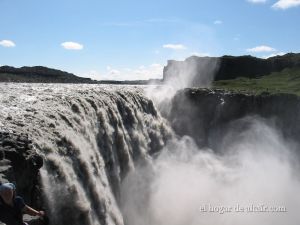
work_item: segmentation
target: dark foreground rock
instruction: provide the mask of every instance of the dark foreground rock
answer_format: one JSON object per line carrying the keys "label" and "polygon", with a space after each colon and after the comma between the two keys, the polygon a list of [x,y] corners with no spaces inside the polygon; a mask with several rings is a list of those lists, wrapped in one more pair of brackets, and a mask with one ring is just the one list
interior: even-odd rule
{"label": "dark foreground rock", "polygon": [[[20,133],[16,133],[5,131],[0,131],[0,182],[11,182],[15,184],[17,189],[17,195],[23,196],[25,203],[33,207],[41,208],[42,204],[41,191],[41,186],[38,179],[39,169],[43,164],[43,159],[36,153],[34,149],[31,141],[26,134]],[[30,224],[41,224],[38,220],[34,218],[28,218],[27,221],[31,221]]]}

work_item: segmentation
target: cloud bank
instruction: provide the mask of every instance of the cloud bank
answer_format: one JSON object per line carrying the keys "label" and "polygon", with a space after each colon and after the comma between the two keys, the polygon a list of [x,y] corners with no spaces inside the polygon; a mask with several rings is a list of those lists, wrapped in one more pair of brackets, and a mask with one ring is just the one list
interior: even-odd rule
{"label": "cloud bank", "polygon": [[272,8],[276,9],[280,9],[284,10],[290,8],[300,6],[300,0],[279,0],[279,1],[272,5]]}
{"label": "cloud bank", "polygon": [[121,81],[126,80],[139,80],[158,79],[162,79],[163,70],[164,66],[160,64],[156,63],[154,63],[148,66],[143,66],[143,65],[133,69],[131,68],[127,68],[117,69],[110,66],[106,66],[106,71],[102,72],[99,72],[95,70],[92,70],[87,73],[83,74],[84,77],[88,77],[97,80],[117,80]]}

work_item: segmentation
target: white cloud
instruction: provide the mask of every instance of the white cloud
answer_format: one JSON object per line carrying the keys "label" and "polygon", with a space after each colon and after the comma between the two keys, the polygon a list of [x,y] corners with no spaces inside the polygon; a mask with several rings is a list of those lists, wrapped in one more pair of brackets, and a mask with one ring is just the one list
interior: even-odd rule
{"label": "white cloud", "polygon": [[216,25],[220,25],[223,24],[223,21],[219,20],[218,20],[214,21],[215,26]]}
{"label": "white cloud", "polygon": [[181,44],[166,44],[162,46],[164,47],[163,48],[171,49],[176,50],[185,50],[186,48],[187,47]]}
{"label": "white cloud", "polygon": [[82,74],[83,77],[92,78],[90,79],[97,80],[119,80],[121,79],[117,79],[120,77],[121,73],[120,71],[112,68],[113,67],[107,66],[106,69],[107,70],[103,73],[100,72],[96,70],[91,70],[88,72]]}
{"label": "white cloud", "polygon": [[158,79],[162,79],[163,70],[164,66],[160,64],[155,63],[148,66],[144,66],[142,65],[134,69],[128,68],[118,69],[112,68],[114,67],[108,66],[106,67],[106,71],[102,73],[98,72],[99,71],[92,70],[87,73],[83,74],[84,77],[88,77],[97,80],[139,80]]}
{"label": "white cloud", "polygon": [[300,6],[300,0],[281,0],[277,1],[274,5],[273,3],[272,8],[277,9],[284,9],[282,10],[294,7]]}
{"label": "white cloud", "polygon": [[80,76],[90,78],[94,80],[100,80],[101,76],[101,74],[96,70],[90,70],[90,71],[83,74]]}
{"label": "white cloud", "polygon": [[245,51],[255,53],[264,52],[270,52],[275,51],[277,50],[273,48],[268,46],[262,45],[263,46],[259,46],[252,48],[250,48]]}
{"label": "white cloud", "polygon": [[284,55],[287,53],[283,52],[276,52],[278,53],[273,53],[269,55],[262,56],[262,58],[266,59],[271,57]]}
{"label": "white cloud", "polygon": [[266,0],[247,0],[248,2],[256,4],[265,3],[268,1]]}
{"label": "white cloud", "polygon": [[1,46],[6,47],[15,47],[16,46],[14,42],[10,40],[1,40],[0,43]]}
{"label": "white cloud", "polygon": [[117,76],[121,74],[121,72],[120,71],[115,69],[111,69],[110,71],[109,69],[108,75],[111,76]]}
{"label": "white cloud", "polygon": [[83,49],[83,45],[75,42],[64,42],[60,44],[62,45],[61,46],[66,49],[69,50],[81,50]]}
{"label": "white cloud", "polygon": [[156,63],[147,66],[140,66],[139,68],[132,71],[135,76],[138,80],[156,79],[158,79],[162,78],[163,70],[164,66],[160,64]]}

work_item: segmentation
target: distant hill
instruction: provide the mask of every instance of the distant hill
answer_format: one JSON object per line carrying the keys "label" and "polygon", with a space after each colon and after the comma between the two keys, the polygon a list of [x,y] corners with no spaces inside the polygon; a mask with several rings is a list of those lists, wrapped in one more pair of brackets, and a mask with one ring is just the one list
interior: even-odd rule
{"label": "distant hill", "polygon": [[132,80],[124,81],[106,80],[98,81],[87,78],[80,77],[68,72],[63,71],[49,68],[41,66],[27,67],[16,68],[8,66],[2,66],[0,69],[0,82],[13,82],[36,83],[77,83],[100,84],[111,84],[138,85],[157,84],[161,84],[162,80],[158,79],[142,80]]}
{"label": "distant hill", "polygon": [[205,84],[209,84],[213,81],[234,79],[239,77],[256,78],[276,72],[279,72],[287,68],[291,68],[300,67],[300,54],[293,53],[289,53],[282,56],[277,56],[266,59],[257,58],[252,56],[233,56],[211,57],[202,57],[192,56],[183,61],[169,60],[167,66],[164,67],[163,76],[163,80],[156,79],[150,80],[120,81],[108,80],[96,81],[89,78],[80,77],[70,73],[55,69],[40,66],[16,68],[8,66],[4,66],[0,67],[0,82],[14,82],[49,83],[84,83],[107,84],[140,84],[144,85],[149,84],[159,84],[180,77],[179,82],[181,82],[190,77],[192,77],[191,86],[197,86]]}
{"label": "distant hill", "polygon": [[16,68],[8,66],[2,66],[0,69],[0,82],[18,82],[41,83],[98,83],[89,78],[85,78],[77,76],[71,73],[66,72],[59,70],[49,68],[40,66],[30,67],[26,67]]}
{"label": "distant hill", "polygon": [[183,61],[169,60],[167,65],[164,69],[164,73],[163,80],[166,81],[173,79],[177,77],[192,76],[194,80],[192,82],[193,86],[198,86],[198,84],[203,84],[205,77],[210,76],[212,80],[226,80],[233,79],[238,77],[255,78],[276,72],[282,71],[283,69],[288,68],[300,67],[300,54],[293,53],[289,53],[282,56],[277,56],[266,59],[257,58],[252,56],[233,56],[211,57],[202,57],[192,56]]}

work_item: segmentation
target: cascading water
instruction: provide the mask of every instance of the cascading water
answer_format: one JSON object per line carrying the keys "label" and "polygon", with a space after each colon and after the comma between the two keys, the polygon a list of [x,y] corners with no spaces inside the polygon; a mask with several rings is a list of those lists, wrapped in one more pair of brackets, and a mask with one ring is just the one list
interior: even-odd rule
{"label": "cascading water", "polygon": [[[300,191],[299,163],[296,152],[299,146],[283,137],[270,120],[255,116],[248,116],[237,119],[233,117],[220,132],[203,132],[207,127],[200,127],[204,120],[218,129],[219,121],[229,106],[226,100],[214,101],[211,95],[206,95],[204,90],[192,95],[201,96],[201,103],[196,101],[188,103],[189,98],[177,99],[177,106],[171,112],[173,126],[179,131],[185,127],[191,136],[202,138],[206,135],[207,142],[213,149],[199,147],[202,142],[186,136],[176,137],[164,119],[162,119],[151,101],[144,94],[143,88],[118,86],[37,84],[4,84],[0,86],[1,96],[1,113],[0,128],[28,134],[32,140],[36,149],[44,158],[44,165],[41,171],[42,185],[51,225],[65,224],[108,225],[216,225],[249,225],[254,224],[277,225],[285,224],[298,225],[300,220],[297,210],[300,206]],[[263,206],[267,207],[267,211],[255,211],[250,208]],[[235,210],[237,205],[246,208],[242,211]]]}
{"label": "cascading water", "polygon": [[96,224],[119,225],[124,224],[122,215],[118,207],[121,181],[130,170],[134,169],[136,163],[150,163],[151,155],[160,150],[171,135],[171,131],[157,112],[152,102],[144,96],[141,88],[129,87],[118,87],[83,85],[72,85],[11,84],[2,86],[2,100],[5,104],[2,109],[4,119],[8,116],[14,118],[14,123],[4,122],[3,126],[11,129],[20,130],[29,134],[35,144],[37,151],[44,156],[44,166],[41,171],[43,188],[51,224]]}

